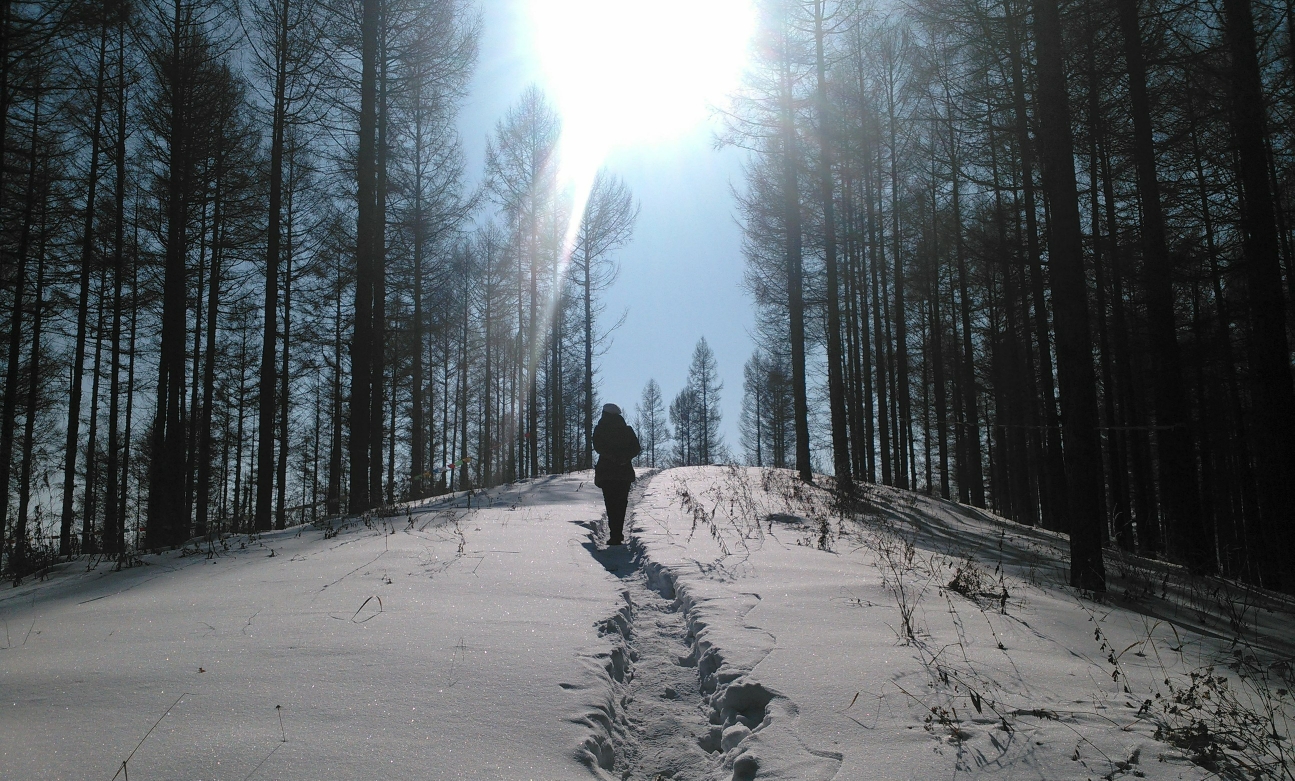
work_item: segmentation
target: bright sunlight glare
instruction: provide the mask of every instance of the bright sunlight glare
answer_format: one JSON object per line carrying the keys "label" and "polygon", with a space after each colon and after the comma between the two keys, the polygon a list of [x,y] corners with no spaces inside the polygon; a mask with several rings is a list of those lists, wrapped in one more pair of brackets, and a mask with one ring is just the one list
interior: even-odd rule
{"label": "bright sunlight glare", "polygon": [[[546,91],[563,119],[558,175],[572,195],[572,213],[555,273],[559,278],[566,273],[595,174],[613,149],[665,142],[680,137],[705,120],[711,107],[723,104],[741,78],[754,21],[753,0],[530,0],[530,24]],[[555,295],[545,306],[544,321],[548,323],[558,302]],[[540,359],[538,340],[529,360],[533,371]]]}
{"label": "bright sunlight glare", "polygon": [[531,0],[531,23],[546,87],[563,118],[562,162],[564,178],[577,184],[590,180],[611,149],[670,141],[704,122],[711,106],[720,104],[738,86],[754,21],[753,0]]}

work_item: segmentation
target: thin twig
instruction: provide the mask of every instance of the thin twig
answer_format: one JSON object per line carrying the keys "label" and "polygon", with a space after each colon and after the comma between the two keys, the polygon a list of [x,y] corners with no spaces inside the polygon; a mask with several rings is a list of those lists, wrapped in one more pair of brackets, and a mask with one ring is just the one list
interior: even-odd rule
{"label": "thin twig", "polygon": [[113,781],[126,770],[128,762],[160,723],[163,718],[182,700],[184,696],[188,696],[192,693],[183,692],[176,700],[157,720],[141,739],[137,745],[123,762],[117,772],[113,777]]}

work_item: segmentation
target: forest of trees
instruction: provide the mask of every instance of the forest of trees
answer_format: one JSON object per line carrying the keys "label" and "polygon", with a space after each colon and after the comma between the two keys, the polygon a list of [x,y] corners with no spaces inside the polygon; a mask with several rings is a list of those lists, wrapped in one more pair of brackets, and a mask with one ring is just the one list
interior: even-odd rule
{"label": "forest of trees", "polygon": [[284,0],[241,4],[236,0],[4,0],[0,28],[0,298],[3,375],[0,414],[0,541],[8,574],[17,579],[60,556],[94,553],[115,557],[218,533],[259,531],[418,497],[592,465],[591,437],[598,395],[597,364],[609,327],[598,322],[618,251],[632,235],[638,206],[616,176],[600,171],[586,200],[578,199],[559,174],[560,117],[538,88],[524,92],[491,132],[480,176],[472,177],[455,125],[476,60],[482,17],[468,0]]}
{"label": "forest of trees", "polygon": [[742,430],[745,454],[752,462],[794,467],[808,480],[814,452],[830,456],[837,488],[848,494],[853,481],[879,482],[947,497],[1071,535],[1073,585],[1104,589],[1103,545],[1179,561],[1198,574],[1216,573],[1295,592],[1295,408],[1290,351],[1295,295],[1295,14],[1290,3],[1229,0],[1216,4],[1176,0],[922,0],[882,7],[845,0],[762,0],[757,60],[728,122],[725,141],[752,150],[740,199],[749,290],[757,307],[757,351],[747,366]]}
{"label": "forest of trees", "polygon": [[634,462],[643,467],[692,466],[729,463],[732,459],[721,434],[721,392],[723,388],[716,356],[703,336],[695,345],[684,386],[667,407],[657,382],[653,379],[648,381],[636,406],[634,423],[643,451]]}
{"label": "forest of trees", "polygon": [[[19,578],[59,556],[159,548],[213,533],[262,530],[449,491],[592,466],[598,360],[610,327],[599,318],[638,213],[626,184],[604,170],[582,199],[559,176],[560,117],[538,87],[523,92],[490,134],[484,161],[466,160],[455,126],[476,59],[482,18],[468,0],[107,0],[3,0],[0,16],[0,544],[8,574]],[[740,451],[751,464],[792,467],[807,481],[821,459],[844,497],[861,481],[930,492],[1071,535],[1073,585],[1104,589],[1103,547],[1114,546],[1288,592],[1295,591],[1295,392],[1291,361],[1295,271],[1295,12],[1289,2],[1161,0],[922,0],[874,6],[857,0],[756,0],[760,20],[747,79],[726,115],[722,141],[749,150],[739,201],[757,347],[744,369]],[[732,458],[719,435],[720,377],[713,352],[699,341],[682,391],[668,402],[650,382],[635,415],[648,465],[717,463]]]}

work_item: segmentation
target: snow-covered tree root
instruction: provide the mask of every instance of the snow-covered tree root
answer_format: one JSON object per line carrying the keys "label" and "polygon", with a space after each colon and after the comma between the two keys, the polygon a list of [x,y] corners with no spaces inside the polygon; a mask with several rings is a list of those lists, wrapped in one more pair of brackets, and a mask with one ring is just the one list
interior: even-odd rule
{"label": "snow-covered tree root", "polygon": [[763,778],[832,779],[842,759],[838,753],[811,750],[793,730],[800,711],[792,701],[754,679],[750,671],[726,663],[724,649],[712,641],[697,601],[670,569],[650,560],[645,546],[632,540],[625,549],[596,553],[605,566],[623,580],[625,605],[601,623],[600,631],[612,640],[612,648],[589,659],[608,688],[599,706],[580,720],[592,730],[576,754],[599,778],[722,781]]}

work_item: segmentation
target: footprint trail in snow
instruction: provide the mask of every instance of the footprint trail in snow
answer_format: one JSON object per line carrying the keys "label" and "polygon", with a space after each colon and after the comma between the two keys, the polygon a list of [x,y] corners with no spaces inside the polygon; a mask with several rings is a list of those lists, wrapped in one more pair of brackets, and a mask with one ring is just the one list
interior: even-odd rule
{"label": "footprint trail in snow", "polygon": [[626,606],[618,616],[626,616],[628,621],[608,621],[608,630],[621,634],[626,668],[620,676],[612,674],[613,698],[618,706],[610,746],[605,746],[598,765],[620,779],[650,779],[667,778],[679,781],[702,779],[715,764],[715,757],[708,751],[711,727],[705,714],[693,643],[683,612],[668,584],[652,584],[644,567],[644,549],[633,540],[625,548],[598,550],[595,555],[606,568],[621,580]]}

